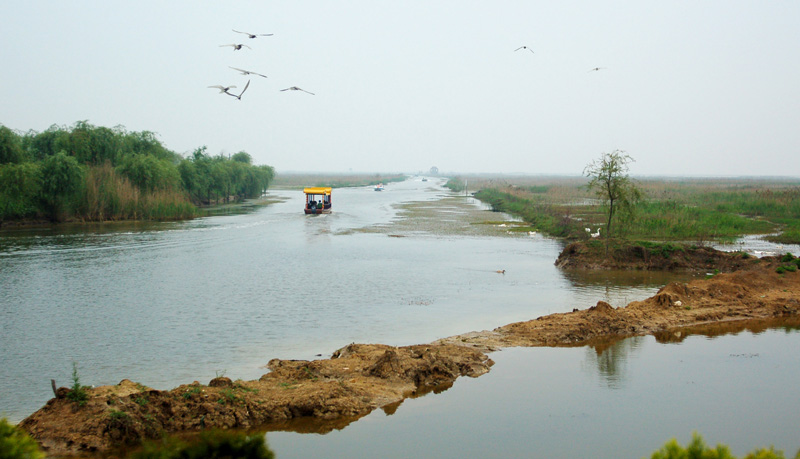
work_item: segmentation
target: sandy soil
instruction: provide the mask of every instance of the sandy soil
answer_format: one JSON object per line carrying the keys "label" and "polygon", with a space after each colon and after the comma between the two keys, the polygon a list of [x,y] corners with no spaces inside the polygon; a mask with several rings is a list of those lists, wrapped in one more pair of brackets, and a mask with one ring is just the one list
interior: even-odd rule
{"label": "sandy soil", "polygon": [[[163,433],[189,432],[209,428],[262,428],[273,430],[323,431],[342,427],[377,408],[392,412],[406,398],[447,387],[459,376],[477,377],[488,372],[493,363],[486,353],[508,346],[572,346],[635,335],[653,334],[664,339],[680,335],[681,327],[761,319],[796,320],[800,309],[800,272],[777,273],[776,268],[783,264],[776,258],[744,262],[736,271],[716,275],[711,278],[667,285],[650,298],[617,309],[601,301],[589,309],[550,315],[529,321],[510,324],[490,331],[473,332],[443,339],[431,344],[397,347],[375,344],[351,344],[334,352],[330,358],[310,361],[274,359],[267,364],[270,372],[253,381],[235,381],[222,377],[205,384],[195,382],[166,391],[156,390],[125,380],[116,385],[88,389],[89,399],[82,407],[65,397],[69,389],[59,388],[58,395],[20,424],[52,455],[96,453],[110,454],[118,447],[137,444],[147,438],[157,438]],[[304,425],[302,419],[325,420]]]}

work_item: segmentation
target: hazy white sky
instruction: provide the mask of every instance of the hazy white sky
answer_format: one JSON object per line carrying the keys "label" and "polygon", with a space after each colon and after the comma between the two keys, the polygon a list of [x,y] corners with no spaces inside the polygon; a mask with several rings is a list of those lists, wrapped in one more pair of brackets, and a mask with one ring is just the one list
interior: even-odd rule
{"label": "hazy white sky", "polygon": [[[53,124],[70,126],[81,119],[98,126],[122,125],[129,131],[154,131],[168,149],[185,154],[205,144],[211,154],[248,151],[258,164],[270,164],[279,171],[418,172],[437,165],[442,172],[579,174],[598,155],[620,148],[633,157],[632,175],[767,175],[800,176],[800,2],[795,0],[633,1],[424,1],[328,0],[252,1],[146,0],[134,2],[18,0],[0,4],[0,123],[16,130],[44,130]],[[245,85],[249,77],[253,81],[241,100],[220,94],[209,85]],[[264,73],[268,78],[242,76],[228,66]],[[231,29],[275,35],[252,40]],[[253,48],[237,51],[220,45],[243,42]],[[279,90],[295,85],[316,94]],[[513,51],[524,44],[534,51]]]}

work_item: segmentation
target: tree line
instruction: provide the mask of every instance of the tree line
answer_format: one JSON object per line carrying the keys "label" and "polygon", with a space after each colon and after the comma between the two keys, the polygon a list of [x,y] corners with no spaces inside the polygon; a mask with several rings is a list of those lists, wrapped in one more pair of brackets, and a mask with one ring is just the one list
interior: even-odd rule
{"label": "tree line", "polygon": [[251,155],[243,151],[230,155],[210,155],[205,147],[201,147],[185,157],[166,148],[151,131],[129,132],[120,126],[112,128],[94,126],[85,121],[79,121],[69,128],[54,125],[42,132],[31,131],[20,133],[0,124],[0,222],[17,220],[88,221],[152,219],[156,220],[190,218],[199,214],[198,206],[261,196],[274,178],[274,168],[264,165],[253,165]]}

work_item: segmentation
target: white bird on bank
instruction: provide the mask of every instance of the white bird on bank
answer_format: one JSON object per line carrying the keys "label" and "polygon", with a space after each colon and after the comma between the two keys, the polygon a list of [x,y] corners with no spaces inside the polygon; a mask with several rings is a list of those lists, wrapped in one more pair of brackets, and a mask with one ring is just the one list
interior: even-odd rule
{"label": "white bird on bank", "polygon": [[260,36],[271,36],[274,34],[253,34],[248,32],[238,31],[234,29],[232,29],[234,32],[242,34],[248,35],[248,38],[253,39],[254,39]]}
{"label": "white bird on bank", "polygon": [[248,48],[249,49],[253,49],[247,45],[243,44],[227,44],[225,45],[218,45],[221,47],[227,47],[229,46],[234,48],[234,51],[242,49],[244,47]]}
{"label": "white bird on bank", "polygon": [[243,75],[255,75],[267,78],[267,76],[262,74],[246,70],[232,67],[228,67],[230,68],[238,71]]}
{"label": "white bird on bank", "polygon": [[598,228],[597,232],[593,233],[590,233],[590,235],[592,238],[596,238],[600,236],[600,228]]}

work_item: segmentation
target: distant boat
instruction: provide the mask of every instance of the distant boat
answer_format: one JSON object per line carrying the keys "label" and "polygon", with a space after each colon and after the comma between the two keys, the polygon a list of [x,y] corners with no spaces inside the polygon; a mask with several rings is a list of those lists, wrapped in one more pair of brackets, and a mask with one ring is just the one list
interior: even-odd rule
{"label": "distant boat", "polygon": [[422,180],[424,182],[426,182],[428,179],[425,177],[423,177]]}
{"label": "distant boat", "polygon": [[382,191],[384,190],[384,186],[381,182],[381,184],[376,185],[374,189],[376,190],[374,191]]}
{"label": "distant boat", "polygon": [[312,214],[331,213],[332,209],[331,195],[332,187],[307,187],[303,190],[306,196],[304,211],[305,214]]}

